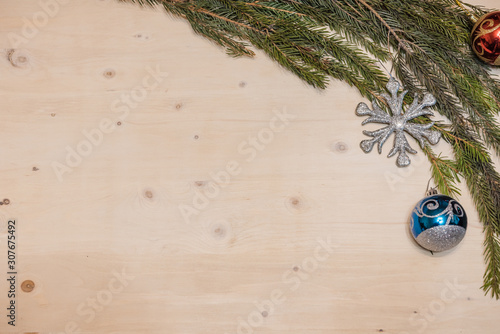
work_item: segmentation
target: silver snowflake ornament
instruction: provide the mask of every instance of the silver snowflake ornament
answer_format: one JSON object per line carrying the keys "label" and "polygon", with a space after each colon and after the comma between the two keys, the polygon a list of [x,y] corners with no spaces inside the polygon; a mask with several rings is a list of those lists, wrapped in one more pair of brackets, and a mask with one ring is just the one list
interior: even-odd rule
{"label": "silver snowflake ornament", "polygon": [[425,107],[433,106],[436,102],[434,95],[427,93],[419,104],[416,93],[412,103],[404,113],[403,108],[403,99],[408,91],[406,90],[398,95],[400,84],[397,80],[391,77],[386,86],[391,95],[385,93],[381,95],[387,103],[391,111],[391,115],[383,111],[379,106],[376,101],[372,101],[372,110],[363,102],[359,103],[356,109],[356,115],[361,116],[371,116],[362,122],[362,126],[368,123],[374,123],[389,124],[385,127],[374,131],[363,131],[364,134],[374,138],[361,141],[360,146],[365,153],[369,153],[375,144],[378,143],[378,149],[379,155],[382,151],[382,147],[390,135],[395,132],[394,146],[389,153],[388,158],[398,154],[396,165],[400,167],[408,166],[411,162],[406,152],[414,154],[418,153],[409,145],[404,132],[408,133],[417,140],[423,149],[425,142],[424,137],[433,145],[438,143],[441,135],[438,131],[429,130],[435,123],[424,124],[426,125],[411,123],[409,121],[423,115],[428,115],[432,116],[434,114]]}

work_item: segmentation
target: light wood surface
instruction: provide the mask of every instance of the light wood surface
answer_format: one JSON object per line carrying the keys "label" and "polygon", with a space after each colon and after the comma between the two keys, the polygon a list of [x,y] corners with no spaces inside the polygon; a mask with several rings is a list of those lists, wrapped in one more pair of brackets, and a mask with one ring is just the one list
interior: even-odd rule
{"label": "light wood surface", "polygon": [[[484,296],[480,288],[484,271],[482,227],[464,185],[460,201],[468,211],[469,225],[466,237],[456,249],[433,256],[416,246],[408,231],[408,218],[414,204],[423,196],[429,175],[429,164],[419,152],[408,169],[398,169],[393,159],[375,153],[365,154],[359,149],[363,129],[353,111],[362,98],[354,89],[335,81],[323,92],[312,89],[259,53],[256,59],[232,59],[205,39],[195,36],[188,25],[161,12],[110,1],[62,1],[47,10],[40,5],[56,1],[0,1],[0,200],[6,203],[0,207],[0,273],[7,275],[7,220],[16,219],[17,231],[16,327],[7,325],[8,282],[0,279],[0,333],[287,333],[291,334],[348,333],[465,333],[498,333],[499,302]],[[483,0],[485,6],[498,6],[497,0]],[[441,143],[436,150],[448,152],[446,145]],[[46,21],[40,13],[52,13]]]}

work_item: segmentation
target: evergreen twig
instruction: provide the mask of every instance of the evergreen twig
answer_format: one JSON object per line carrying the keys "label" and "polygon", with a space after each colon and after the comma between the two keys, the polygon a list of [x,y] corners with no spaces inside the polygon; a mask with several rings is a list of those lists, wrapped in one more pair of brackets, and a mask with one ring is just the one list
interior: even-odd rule
{"label": "evergreen twig", "polygon": [[[224,47],[231,56],[251,56],[255,54],[250,46],[260,49],[281,65],[315,88],[325,88],[330,78],[342,80],[357,88],[362,95],[370,99],[378,98],[378,93],[383,92],[388,79],[376,62],[392,60],[395,73],[410,93],[431,93],[437,98],[436,110],[449,121],[449,126],[433,125],[454,150],[454,158],[446,158],[436,154],[427,146],[422,148],[430,162],[432,175],[441,192],[451,195],[459,194],[458,184],[461,177],[465,180],[484,227],[484,253],[487,266],[482,289],[496,298],[500,298],[500,176],[494,167],[489,150],[500,156],[500,126],[496,120],[500,110],[500,81],[492,76],[487,66],[476,59],[468,46],[469,34],[472,25],[469,11],[479,18],[485,11],[481,8],[466,4],[467,11],[457,5],[455,0],[286,0],[282,1],[262,0],[258,1],[200,0],[119,0],[150,6],[162,6],[167,13],[186,19],[197,33]],[[426,123],[431,121],[423,117],[415,121]]]}

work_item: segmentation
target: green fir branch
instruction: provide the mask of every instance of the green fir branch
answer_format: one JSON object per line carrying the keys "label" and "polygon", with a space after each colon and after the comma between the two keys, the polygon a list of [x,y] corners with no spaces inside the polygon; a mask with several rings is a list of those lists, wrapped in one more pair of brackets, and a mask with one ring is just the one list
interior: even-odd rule
{"label": "green fir branch", "polygon": [[[254,56],[256,48],[315,88],[326,88],[330,79],[341,80],[357,88],[362,95],[372,100],[384,91],[388,79],[377,63],[391,61],[394,73],[410,92],[408,96],[430,92],[437,98],[435,109],[447,119],[448,126],[437,123],[432,128],[441,132],[443,138],[453,149],[454,157],[448,158],[435,154],[428,145],[422,148],[429,160],[434,181],[443,194],[459,195],[459,181],[464,178],[484,227],[484,253],[487,267],[482,288],[493,297],[500,298],[500,177],[493,164],[489,150],[500,156],[500,126],[497,118],[500,113],[500,81],[492,75],[489,68],[475,57],[468,45],[471,27],[470,13],[459,7],[454,0],[285,0],[281,1],[201,0],[118,0],[146,6],[163,8],[167,13],[187,20],[195,32],[221,46],[232,56]],[[486,12],[483,8],[465,4],[468,11],[479,17]],[[428,123],[429,118],[421,117],[415,122]]]}

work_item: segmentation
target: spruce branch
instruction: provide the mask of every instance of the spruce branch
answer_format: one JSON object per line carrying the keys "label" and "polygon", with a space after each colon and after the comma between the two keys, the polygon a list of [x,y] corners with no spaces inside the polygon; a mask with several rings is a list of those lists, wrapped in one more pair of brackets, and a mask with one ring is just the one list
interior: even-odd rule
{"label": "spruce branch", "polygon": [[[454,157],[437,156],[428,145],[421,148],[430,161],[432,175],[441,192],[450,195],[459,195],[458,185],[461,179],[465,181],[484,227],[484,254],[487,267],[482,288],[493,297],[500,298],[500,177],[492,162],[490,151],[500,157],[500,125],[497,118],[500,113],[500,81],[492,75],[488,67],[476,58],[469,47],[470,15],[481,16],[485,9],[467,4],[460,8],[455,0],[286,0],[281,1],[263,0],[118,0],[146,6],[160,7],[170,14],[187,20],[196,33],[225,48],[229,55],[254,57],[256,48],[315,88],[325,88],[331,78],[341,80],[357,88],[362,95],[371,100],[380,99],[379,93],[384,91],[388,79],[377,63],[391,61],[395,74],[409,91],[409,96],[431,92],[437,100],[435,109],[447,119],[447,125],[434,124],[433,129],[441,132],[443,138],[453,149]],[[416,123],[430,123],[427,117],[418,117]]]}

